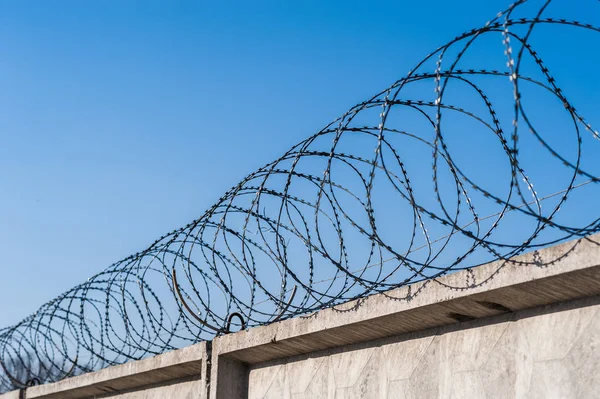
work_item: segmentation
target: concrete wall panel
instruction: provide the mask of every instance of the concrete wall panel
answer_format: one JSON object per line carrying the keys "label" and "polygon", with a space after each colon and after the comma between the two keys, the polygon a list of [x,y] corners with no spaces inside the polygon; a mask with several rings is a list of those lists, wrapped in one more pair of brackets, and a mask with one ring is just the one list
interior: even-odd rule
{"label": "concrete wall panel", "polygon": [[250,368],[248,397],[252,399],[277,398],[295,399],[304,398],[510,398],[597,398],[600,390],[600,298],[581,300],[469,323],[357,345],[353,345],[254,365]]}
{"label": "concrete wall panel", "polygon": [[184,381],[156,386],[146,387],[142,387],[138,389],[127,392],[104,396],[96,396],[96,399],[104,398],[117,399],[163,399],[167,398],[188,399],[196,399],[205,398],[202,381],[198,380],[193,380],[191,381]]}

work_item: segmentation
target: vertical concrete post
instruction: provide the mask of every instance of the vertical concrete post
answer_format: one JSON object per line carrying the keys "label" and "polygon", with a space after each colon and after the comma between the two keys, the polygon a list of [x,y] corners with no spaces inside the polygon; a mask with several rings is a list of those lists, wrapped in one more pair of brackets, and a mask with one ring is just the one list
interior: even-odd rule
{"label": "vertical concrete post", "polygon": [[211,367],[210,389],[210,399],[246,399],[248,395],[249,368],[248,365],[229,356],[220,354],[220,340],[217,336],[212,342]]}

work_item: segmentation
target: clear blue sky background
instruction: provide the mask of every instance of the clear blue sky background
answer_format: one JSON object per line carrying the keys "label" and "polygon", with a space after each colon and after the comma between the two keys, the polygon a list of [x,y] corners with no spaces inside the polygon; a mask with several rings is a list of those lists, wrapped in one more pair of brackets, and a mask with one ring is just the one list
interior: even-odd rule
{"label": "clear blue sky background", "polygon": [[[12,1],[0,1],[0,327],[15,323],[48,300],[118,260],[145,247],[157,237],[200,216],[209,205],[247,173],[268,162],[354,105],[399,79],[423,56],[459,33],[482,24],[510,4],[506,1],[465,0],[461,2],[434,1],[220,1]],[[570,76],[572,86],[588,85],[589,76]]]}

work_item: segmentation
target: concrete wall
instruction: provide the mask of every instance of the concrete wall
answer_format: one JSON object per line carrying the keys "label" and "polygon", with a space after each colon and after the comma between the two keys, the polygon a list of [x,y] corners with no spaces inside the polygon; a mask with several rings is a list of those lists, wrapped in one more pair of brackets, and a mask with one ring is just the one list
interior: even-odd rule
{"label": "concrete wall", "polygon": [[131,362],[121,365],[107,368],[99,371],[70,378],[54,383],[31,387],[24,392],[15,391],[0,395],[0,399],[18,399],[20,394],[28,399],[36,398],[53,399],[100,398],[138,399],[145,398],[183,398],[190,399],[194,398],[203,399],[208,397],[207,377],[209,359],[206,342],[143,360]]}
{"label": "concrete wall", "polygon": [[[351,302],[312,314],[216,338],[212,341],[156,357],[28,389],[26,398],[208,398],[212,399],[259,398],[542,398],[597,398],[600,387],[600,234],[518,257],[509,262],[496,262],[446,276],[438,280],[421,283]],[[18,392],[0,395],[0,399],[17,399]],[[469,289],[455,289],[466,280],[472,282]]]}
{"label": "concrete wall", "polygon": [[597,298],[544,307],[540,309],[502,316],[385,339],[257,364],[249,368],[249,399],[280,398],[457,398],[599,398],[600,392],[600,306]]}
{"label": "concrete wall", "polygon": [[201,379],[198,377],[192,379],[171,381],[168,382],[121,391],[117,393],[98,396],[93,396],[96,398],[133,399],[152,399],[175,398],[193,399],[206,397]]}

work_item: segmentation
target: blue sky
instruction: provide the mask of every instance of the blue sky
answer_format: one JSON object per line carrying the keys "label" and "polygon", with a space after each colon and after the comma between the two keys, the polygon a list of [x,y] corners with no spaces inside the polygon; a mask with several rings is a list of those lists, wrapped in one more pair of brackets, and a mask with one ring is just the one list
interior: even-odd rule
{"label": "blue sky", "polygon": [[[0,327],[17,322],[46,301],[116,261],[145,247],[159,236],[200,216],[222,193],[249,172],[278,156],[292,145],[315,132],[356,103],[370,97],[407,73],[422,57],[457,34],[483,24],[508,6],[509,2],[466,0],[460,3],[433,0],[427,2],[371,1],[259,1],[255,2],[151,1],[0,1],[0,254]],[[597,109],[597,103],[586,101],[595,90],[583,67],[580,73],[564,74],[567,85],[582,88],[582,108]],[[598,62],[598,53],[590,53],[585,62]],[[568,12],[568,1],[562,1],[557,10]],[[571,47],[574,56],[589,49]]]}

